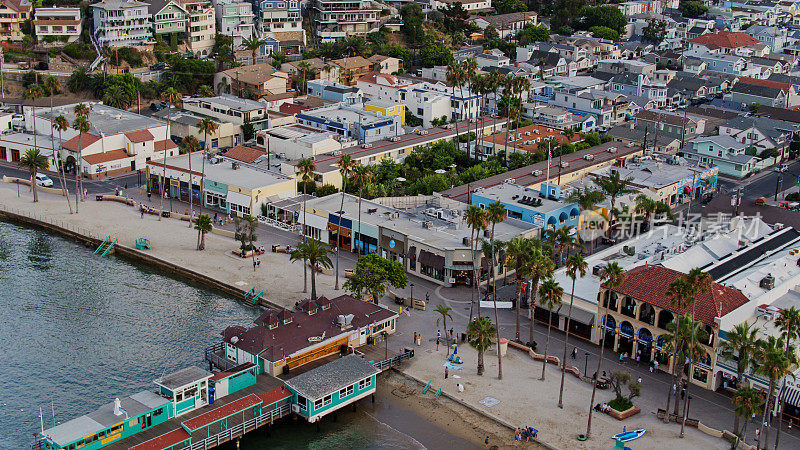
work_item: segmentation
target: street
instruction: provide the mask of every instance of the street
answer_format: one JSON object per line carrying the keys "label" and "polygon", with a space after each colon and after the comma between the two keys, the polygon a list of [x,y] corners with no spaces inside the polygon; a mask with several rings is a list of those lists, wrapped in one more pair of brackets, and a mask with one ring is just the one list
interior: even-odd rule
{"label": "street", "polygon": [[[127,173],[112,177],[105,177],[93,180],[87,179],[82,180],[84,187],[90,194],[113,193],[116,188],[123,188],[126,184],[130,188],[135,188],[139,179],[143,185],[145,182],[145,173],[135,173]],[[17,167],[6,162],[0,163],[0,177],[5,176],[21,178],[26,179],[30,179],[30,172],[22,168]],[[39,171],[49,176],[53,180],[55,188],[59,188],[58,173],[49,171]],[[74,175],[67,174],[68,189],[71,193],[74,189]]]}
{"label": "street", "polygon": [[733,196],[738,188],[741,188],[743,193],[743,201],[751,202],[760,197],[774,199],[778,177],[782,178],[782,182],[780,190],[785,190],[796,185],[800,174],[800,159],[790,163],[787,171],[782,173],[775,172],[771,168],[766,171],[756,174],[750,178],[742,180],[735,180],[719,177],[719,190]]}

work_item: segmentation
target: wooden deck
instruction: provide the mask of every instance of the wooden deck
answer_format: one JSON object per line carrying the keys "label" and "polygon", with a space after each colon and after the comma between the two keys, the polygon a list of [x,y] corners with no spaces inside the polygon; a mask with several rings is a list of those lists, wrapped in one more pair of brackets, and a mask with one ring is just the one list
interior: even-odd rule
{"label": "wooden deck", "polygon": [[[261,396],[284,385],[281,380],[267,375],[259,375],[256,384],[215,401],[214,405],[209,405],[172,419],[164,423],[127,438],[118,443],[113,444],[104,448],[111,450],[126,450],[133,446],[144,443],[177,429],[181,428],[181,423],[193,418],[200,416],[252,395]],[[193,443],[206,438],[209,432],[212,435],[220,431],[218,424],[207,430],[203,428],[191,434]],[[231,428],[242,423],[242,414],[229,417],[227,427]],[[245,421],[253,418],[252,408],[244,413]]]}

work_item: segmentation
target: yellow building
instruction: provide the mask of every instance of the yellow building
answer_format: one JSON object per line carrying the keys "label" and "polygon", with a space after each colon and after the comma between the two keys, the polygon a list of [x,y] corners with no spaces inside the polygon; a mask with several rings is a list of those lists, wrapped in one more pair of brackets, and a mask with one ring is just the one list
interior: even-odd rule
{"label": "yellow building", "polygon": [[405,105],[399,104],[395,104],[378,100],[373,100],[365,103],[365,108],[367,111],[382,115],[387,117],[392,116],[399,116],[402,125],[405,125]]}
{"label": "yellow building", "polygon": [[0,39],[15,42],[21,42],[23,37],[21,26],[24,21],[30,18],[31,6],[29,0],[2,0],[0,3]]}

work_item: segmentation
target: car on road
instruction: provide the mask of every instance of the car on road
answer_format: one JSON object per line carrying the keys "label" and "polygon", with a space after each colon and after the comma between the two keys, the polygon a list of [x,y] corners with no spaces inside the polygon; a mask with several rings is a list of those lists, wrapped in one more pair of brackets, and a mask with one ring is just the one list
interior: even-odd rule
{"label": "car on road", "polygon": [[35,175],[36,180],[36,184],[39,186],[48,187],[52,187],[54,184],[52,180],[47,175],[39,173]]}
{"label": "car on road", "polygon": [[164,107],[159,103],[151,103],[150,108],[151,110],[156,112],[162,110]]}
{"label": "car on road", "polygon": [[755,204],[759,206],[763,206],[767,204],[767,200],[765,197],[761,197],[755,200]]}
{"label": "car on road", "polygon": [[788,171],[788,164],[780,164],[779,166],[775,166],[773,170],[776,172],[784,172]]}

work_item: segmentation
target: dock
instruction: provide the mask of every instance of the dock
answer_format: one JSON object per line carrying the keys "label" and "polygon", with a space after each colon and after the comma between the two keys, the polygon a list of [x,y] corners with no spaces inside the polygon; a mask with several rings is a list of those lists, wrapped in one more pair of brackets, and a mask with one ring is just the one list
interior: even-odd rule
{"label": "dock", "polygon": [[213,404],[171,419],[164,423],[129,437],[118,443],[112,444],[105,448],[115,450],[159,450],[176,448],[209,449],[238,438],[256,429],[269,424],[291,413],[290,392],[284,388],[282,380],[262,374],[257,380],[256,384],[224,397]]}

